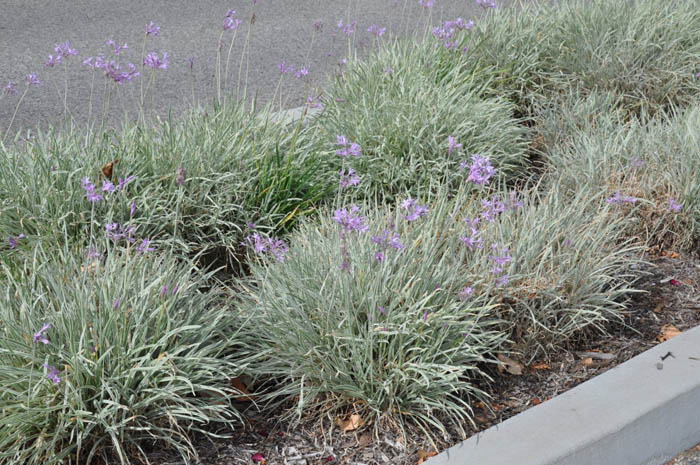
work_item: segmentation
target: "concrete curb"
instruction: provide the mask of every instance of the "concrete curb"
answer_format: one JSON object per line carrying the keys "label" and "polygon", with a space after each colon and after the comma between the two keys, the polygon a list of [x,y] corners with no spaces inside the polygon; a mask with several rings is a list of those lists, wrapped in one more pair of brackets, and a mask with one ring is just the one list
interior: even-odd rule
{"label": "concrete curb", "polygon": [[[427,465],[660,465],[700,442],[700,326],[687,331],[568,391],[486,430],[426,461]],[[674,355],[661,360],[669,351]]]}

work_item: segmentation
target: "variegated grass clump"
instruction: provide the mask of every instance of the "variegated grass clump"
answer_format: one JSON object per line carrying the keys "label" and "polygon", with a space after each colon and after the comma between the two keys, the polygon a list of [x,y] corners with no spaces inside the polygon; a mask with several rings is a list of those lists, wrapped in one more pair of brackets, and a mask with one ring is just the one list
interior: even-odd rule
{"label": "variegated grass clump", "polygon": [[[487,395],[488,365],[497,354],[515,351],[526,361],[545,354],[587,329],[602,328],[606,322],[619,319],[625,296],[634,291],[627,280],[639,249],[620,236],[626,219],[609,213],[601,195],[590,196],[582,192],[569,202],[558,187],[540,195],[535,188],[521,197],[514,192],[486,188],[480,192],[465,184],[454,196],[444,186],[423,200],[404,197],[399,206],[367,203],[319,215],[318,224],[304,221],[290,237],[289,251],[283,262],[254,262],[239,309],[252,317],[245,343],[251,354],[263,354],[251,367],[260,381],[274,380],[268,399],[295,403],[289,414],[302,416],[318,409],[330,415],[355,410],[369,423],[387,417],[396,424],[414,423],[427,430],[444,431],[448,422],[464,434],[464,420],[472,421],[471,402]],[[604,207],[591,213],[588,204]]]}
{"label": "variegated grass clump", "polygon": [[242,322],[225,303],[222,288],[210,287],[212,278],[167,254],[141,254],[133,249],[112,248],[105,259],[87,259],[83,248],[37,246],[32,250],[14,249],[19,256],[14,267],[0,266],[3,283],[0,300],[0,455],[1,463],[61,464],[102,463],[134,463],[135,458],[148,458],[147,444],[179,452],[186,459],[197,455],[192,435],[196,432],[216,436],[206,425],[216,423],[232,427],[243,420],[230,401],[237,392],[228,383],[246,367],[235,358],[241,341],[236,337]]}
{"label": "variegated grass clump", "polygon": [[[442,53],[440,68],[465,67],[469,70],[478,69],[483,80],[491,81],[487,95],[505,96],[518,104],[522,115],[529,115],[532,104],[577,87],[583,96],[590,92],[609,91],[620,97],[619,105],[631,114],[638,115],[643,111],[653,114],[672,105],[679,107],[690,104],[700,93],[700,80],[697,76],[700,60],[700,11],[694,1],[660,2],[652,0],[632,0],[622,3],[616,0],[597,1],[537,2],[520,2],[517,8],[498,8],[476,22],[469,35],[462,36],[459,48],[468,47],[465,54]],[[463,82],[468,85],[473,78],[471,72],[467,72]]]}
{"label": "variegated grass clump", "polygon": [[[23,148],[0,149],[0,235],[7,237],[23,233],[28,237],[51,241],[67,239],[72,242],[84,243],[91,233],[102,236],[108,223],[129,224],[139,238],[149,238],[154,244],[191,256],[201,253],[207,263],[229,263],[234,269],[240,267],[241,243],[248,230],[246,223],[255,224],[259,230],[287,230],[316,200],[333,191],[328,183],[319,182],[315,174],[319,164],[311,157],[299,155],[308,144],[298,127],[288,128],[270,121],[268,112],[256,113],[241,106],[230,105],[207,114],[195,111],[182,122],[161,121],[156,128],[141,129],[126,122],[119,138],[108,133],[82,138],[73,133],[49,133]],[[93,206],[80,183],[86,177],[105,198]],[[103,191],[106,180],[100,169],[111,161],[114,192]]]}
{"label": "variegated grass clump", "polygon": [[696,107],[672,110],[668,113],[662,111],[651,117],[644,115],[641,121],[631,120],[624,123],[609,100],[591,95],[586,98],[571,97],[551,106],[540,113],[538,127],[542,132],[550,135],[558,133],[561,138],[550,140],[550,149],[543,155],[550,168],[547,178],[557,180],[571,196],[581,192],[602,193],[610,204],[623,216],[631,213],[633,219],[628,225],[627,234],[652,246],[673,249],[680,252],[700,252],[697,245],[700,240],[700,110]]}
{"label": "variegated grass clump", "polygon": [[[358,197],[386,199],[393,202],[403,192],[419,195],[437,181],[456,189],[464,175],[460,171],[460,162],[468,161],[473,153],[489,156],[500,176],[509,179],[520,174],[525,162],[527,131],[513,116],[515,107],[502,98],[482,98],[478,89],[465,84],[455,85],[454,80],[459,77],[456,71],[442,77],[431,58],[441,45],[431,42],[394,41],[381,48],[367,61],[349,61],[343,75],[333,83],[326,96],[322,113],[315,121],[319,129],[320,150],[328,157],[330,175],[334,175],[342,166],[342,161],[336,154],[336,135],[342,135],[362,147],[362,157],[353,167],[363,181],[357,193]],[[451,137],[459,146],[453,148],[449,141]]]}

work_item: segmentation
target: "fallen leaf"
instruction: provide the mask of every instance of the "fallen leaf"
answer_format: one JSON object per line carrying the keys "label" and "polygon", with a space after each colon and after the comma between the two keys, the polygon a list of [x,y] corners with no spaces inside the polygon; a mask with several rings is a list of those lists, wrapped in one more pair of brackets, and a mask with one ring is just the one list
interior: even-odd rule
{"label": "fallen leaf", "polygon": [[592,365],[593,361],[592,357],[586,357],[581,361],[581,365],[585,366],[589,366]]}
{"label": "fallen leaf", "polygon": [[668,340],[682,333],[676,327],[672,325],[663,325],[657,338],[658,342],[663,342]]}
{"label": "fallen leaf", "polygon": [[256,453],[251,456],[251,460],[256,463],[261,463],[259,464],[264,465],[266,464],[266,460],[263,453]]}
{"label": "fallen leaf", "polygon": [[437,452],[433,451],[426,451],[422,449],[417,450],[418,459],[417,464],[422,464],[427,458],[432,457],[437,455]]}
{"label": "fallen leaf", "polygon": [[533,398],[531,402],[533,405],[537,405],[541,403],[540,399],[538,398]]}
{"label": "fallen leaf", "polygon": [[359,448],[364,448],[370,444],[372,439],[372,435],[368,433],[364,433],[359,436],[356,447]]}
{"label": "fallen leaf", "polygon": [[590,351],[592,352],[576,352],[576,355],[582,358],[587,358],[589,357],[593,359],[604,360],[612,360],[616,358],[616,355],[607,353]]}
{"label": "fallen leaf", "polygon": [[336,419],[336,424],[340,427],[341,431],[346,432],[355,430],[360,427],[363,423],[362,418],[357,414],[352,414],[349,419],[345,420]]}
{"label": "fallen leaf", "polygon": [[653,310],[654,313],[658,313],[663,309],[664,305],[665,304],[661,302],[656,305]]}
{"label": "fallen leaf", "polygon": [[237,390],[243,395],[235,397],[233,398],[237,401],[253,401],[258,398],[255,396],[251,396],[245,385],[241,379],[241,377],[235,377],[230,380],[231,386]]}
{"label": "fallen leaf", "polygon": [[522,375],[524,366],[519,362],[503,355],[499,353],[498,358],[502,363],[498,367],[499,371],[505,370],[507,372],[514,375]]}
{"label": "fallen leaf", "polygon": [[547,363],[543,362],[539,362],[529,366],[530,369],[534,371],[541,370],[546,370],[550,369],[550,367]]}

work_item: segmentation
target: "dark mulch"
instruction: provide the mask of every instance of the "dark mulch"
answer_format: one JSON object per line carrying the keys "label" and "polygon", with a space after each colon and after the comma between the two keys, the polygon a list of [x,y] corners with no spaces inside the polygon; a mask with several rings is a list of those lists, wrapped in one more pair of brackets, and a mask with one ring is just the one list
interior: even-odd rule
{"label": "dark mulch", "polygon": [[[624,313],[624,324],[611,325],[606,335],[588,335],[564,349],[526,367],[522,375],[495,372],[491,390],[493,398],[489,405],[477,404],[475,411],[476,428],[470,428],[468,432],[472,435],[562,393],[591,378],[635,356],[672,336],[675,329],[684,331],[700,324],[700,259],[663,252],[647,258],[652,264],[640,270],[646,273],[635,285],[647,293],[635,294]],[[418,464],[426,453],[434,452],[434,448],[424,434],[417,431],[408,432],[406,444],[394,428],[381,428],[377,438],[369,431],[355,431],[343,434],[330,418],[311,419],[301,426],[291,429],[277,421],[274,415],[251,411],[246,413],[249,425],[230,439],[201,442],[200,463],[207,465],[253,464],[252,455],[262,453],[268,465],[285,464],[314,465],[319,464]],[[152,456],[152,462],[161,465],[182,464],[181,460],[167,458],[167,453]],[[450,441],[437,441],[437,449],[441,451],[460,441],[460,437],[455,433]]]}

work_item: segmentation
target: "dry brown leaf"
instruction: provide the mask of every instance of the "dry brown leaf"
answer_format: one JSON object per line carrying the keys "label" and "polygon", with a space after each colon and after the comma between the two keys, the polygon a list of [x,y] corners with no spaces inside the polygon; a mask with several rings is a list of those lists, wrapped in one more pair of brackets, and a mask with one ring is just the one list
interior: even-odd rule
{"label": "dry brown leaf", "polygon": [[243,395],[235,397],[233,398],[237,401],[252,401],[257,400],[257,396],[251,396],[250,393],[240,377],[235,377],[230,380],[231,386],[243,394]]}
{"label": "dry brown leaf", "polygon": [[585,366],[589,366],[592,365],[593,361],[594,360],[590,357],[586,357],[581,361],[581,365]]}
{"label": "dry brown leaf", "polygon": [[422,449],[417,450],[418,459],[417,464],[422,464],[426,459],[437,455],[437,451],[426,451]]}
{"label": "dry brown leaf", "polygon": [[357,440],[356,448],[364,448],[368,446],[372,441],[372,435],[368,433],[362,433]]}
{"label": "dry brown leaf", "polygon": [[531,402],[533,406],[534,404],[535,406],[541,403],[540,399],[538,398],[533,398]]}
{"label": "dry brown leaf", "polygon": [[514,375],[522,375],[524,366],[519,362],[503,355],[499,353],[498,358],[502,363],[498,367],[499,371],[505,370],[507,372]]}
{"label": "dry brown leaf", "polygon": [[682,333],[676,327],[672,325],[663,325],[657,338],[658,342],[663,342],[668,340]]}
{"label": "dry brown leaf", "polygon": [[336,419],[336,425],[338,425],[343,432],[347,432],[355,430],[361,426],[362,426],[363,422],[362,417],[358,414],[352,414],[349,419],[345,420]]}
{"label": "dry brown leaf", "polygon": [[534,371],[541,370],[546,370],[550,369],[550,367],[547,363],[543,362],[539,362],[533,364],[529,366],[530,369]]}
{"label": "dry brown leaf", "polygon": [[663,309],[665,303],[661,302],[654,307],[653,312],[658,313]]}

